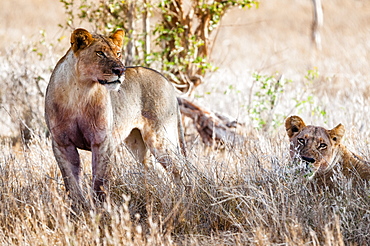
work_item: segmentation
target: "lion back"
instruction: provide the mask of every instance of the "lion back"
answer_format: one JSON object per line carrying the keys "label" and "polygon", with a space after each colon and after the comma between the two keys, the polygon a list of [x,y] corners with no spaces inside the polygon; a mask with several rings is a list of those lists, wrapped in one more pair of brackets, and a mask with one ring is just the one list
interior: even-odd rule
{"label": "lion back", "polygon": [[177,129],[171,132],[177,132],[179,143],[184,151],[183,129],[180,120],[180,112],[175,90],[173,85],[160,73],[150,68],[138,67],[126,67],[125,78],[118,92],[111,92],[113,100],[116,119],[123,124],[132,124],[133,121],[142,121],[142,119],[157,126],[154,128],[160,128],[165,126]]}
{"label": "lion back", "polygon": [[118,96],[117,100],[121,106],[129,108],[129,110],[139,110],[139,107],[143,112],[143,114],[147,114],[148,118],[153,118],[153,120],[160,120],[174,114],[178,107],[175,91],[173,85],[162,75],[158,72],[152,69],[141,67],[126,67],[125,77],[118,94],[113,96]]}

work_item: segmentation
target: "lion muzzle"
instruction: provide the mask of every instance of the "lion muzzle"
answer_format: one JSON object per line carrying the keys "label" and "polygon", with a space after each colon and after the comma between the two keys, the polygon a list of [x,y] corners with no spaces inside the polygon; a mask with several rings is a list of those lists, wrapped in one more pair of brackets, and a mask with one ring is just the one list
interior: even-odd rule
{"label": "lion muzzle", "polygon": [[315,163],[316,160],[313,158],[308,157],[304,156],[300,156],[302,157],[300,158],[306,162],[311,163]]}
{"label": "lion muzzle", "polygon": [[124,67],[114,67],[116,68],[112,68],[112,73],[118,76],[118,79],[111,81],[99,79],[98,78],[98,82],[103,85],[121,84],[124,78],[124,73],[126,70],[126,68]]}
{"label": "lion muzzle", "polygon": [[126,70],[126,68],[124,67],[116,67],[112,69],[112,72],[118,76],[121,77],[122,75]]}

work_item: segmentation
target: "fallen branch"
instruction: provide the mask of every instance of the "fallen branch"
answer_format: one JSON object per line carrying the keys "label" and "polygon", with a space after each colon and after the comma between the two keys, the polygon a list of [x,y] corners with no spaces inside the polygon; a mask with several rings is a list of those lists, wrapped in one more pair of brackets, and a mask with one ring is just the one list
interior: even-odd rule
{"label": "fallen branch", "polygon": [[195,127],[200,135],[204,144],[208,146],[212,146],[215,144],[233,144],[237,141],[242,141],[243,137],[236,133],[236,128],[242,125],[235,120],[231,120],[229,117],[216,113],[214,113],[192,102],[182,97],[177,97],[180,108],[181,114],[192,119]]}

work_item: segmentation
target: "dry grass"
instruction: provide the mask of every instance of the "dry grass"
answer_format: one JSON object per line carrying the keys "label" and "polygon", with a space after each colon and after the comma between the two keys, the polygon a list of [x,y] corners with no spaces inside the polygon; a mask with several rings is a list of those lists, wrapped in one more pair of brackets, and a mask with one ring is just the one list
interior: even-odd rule
{"label": "dry grass", "polygon": [[[204,152],[193,153],[189,159],[198,169],[190,175],[195,189],[185,195],[164,183],[152,171],[144,172],[142,168],[131,163],[116,162],[114,166],[109,202],[97,211],[87,211],[77,214],[71,210],[54,160],[49,141],[44,139],[37,139],[32,142],[29,148],[16,151],[9,143],[1,143],[3,149],[0,172],[1,203],[0,208],[0,243],[4,245],[16,244],[25,245],[162,245],[208,245],[212,244],[231,245],[261,245],[285,243],[291,245],[311,244],[316,245],[346,245],[351,244],[364,245],[370,238],[370,219],[369,215],[370,193],[367,184],[359,188],[353,187],[347,180],[338,179],[338,189],[321,191],[319,187],[305,181],[288,160],[286,145],[283,141],[270,140],[258,141],[221,152],[214,151],[207,157],[196,157]],[[90,183],[89,162],[85,160],[83,186],[88,193]],[[273,154],[261,152],[267,147],[274,150]]]}
{"label": "dry grass", "polygon": [[[0,245],[259,245],[367,245],[370,240],[370,186],[366,183],[356,187],[342,177],[338,177],[338,186],[333,190],[324,190],[305,180],[299,172],[299,167],[292,164],[288,157],[288,144],[283,127],[265,132],[252,129],[248,111],[249,98],[258,88],[253,83],[252,72],[257,71],[270,75],[277,71],[294,81],[285,87],[274,113],[283,115],[300,114],[306,121],[331,128],[341,122],[347,127],[345,142],[350,149],[369,159],[370,154],[369,143],[370,130],[367,123],[370,117],[369,98],[369,53],[368,6],[361,1],[339,0],[324,2],[325,22],[322,54],[313,55],[309,43],[310,1],[263,1],[259,10],[236,11],[227,16],[218,35],[211,59],[221,68],[208,76],[206,84],[200,88],[198,101],[222,112],[226,112],[246,123],[245,142],[220,150],[204,149],[198,138],[188,131],[189,162],[195,167],[190,174],[194,189],[185,195],[163,181],[151,170],[146,171],[139,165],[121,156],[115,163],[108,203],[96,211],[87,211],[77,214],[72,211],[46,134],[43,118],[43,96],[51,70],[66,47],[37,46],[43,57],[32,51],[36,44],[28,40],[3,47],[0,58],[1,104],[0,205]],[[91,172],[89,153],[83,153],[84,173],[81,184],[89,195]],[[316,65],[321,75],[307,86],[304,75]],[[315,100],[299,108],[293,105],[298,94],[303,100],[310,94]],[[7,136],[20,136],[21,131],[24,138],[19,137],[16,146]],[[316,112],[318,106],[327,112],[326,117]],[[9,12],[10,18],[16,18],[17,14]],[[32,139],[26,145],[25,140]]]}

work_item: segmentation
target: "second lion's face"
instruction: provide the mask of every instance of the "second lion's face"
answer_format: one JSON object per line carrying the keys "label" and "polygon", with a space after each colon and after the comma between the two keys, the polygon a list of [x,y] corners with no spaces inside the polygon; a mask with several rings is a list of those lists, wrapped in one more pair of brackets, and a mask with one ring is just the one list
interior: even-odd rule
{"label": "second lion's face", "polygon": [[344,127],[340,124],[331,130],[328,130],[322,127],[310,125],[306,126],[302,119],[297,116],[291,116],[286,121],[286,129],[290,142],[290,154],[293,159],[299,159],[305,162],[312,169],[312,173],[319,175],[324,173],[328,170],[330,170],[337,161],[336,159],[338,147],[341,139],[344,134]]}

